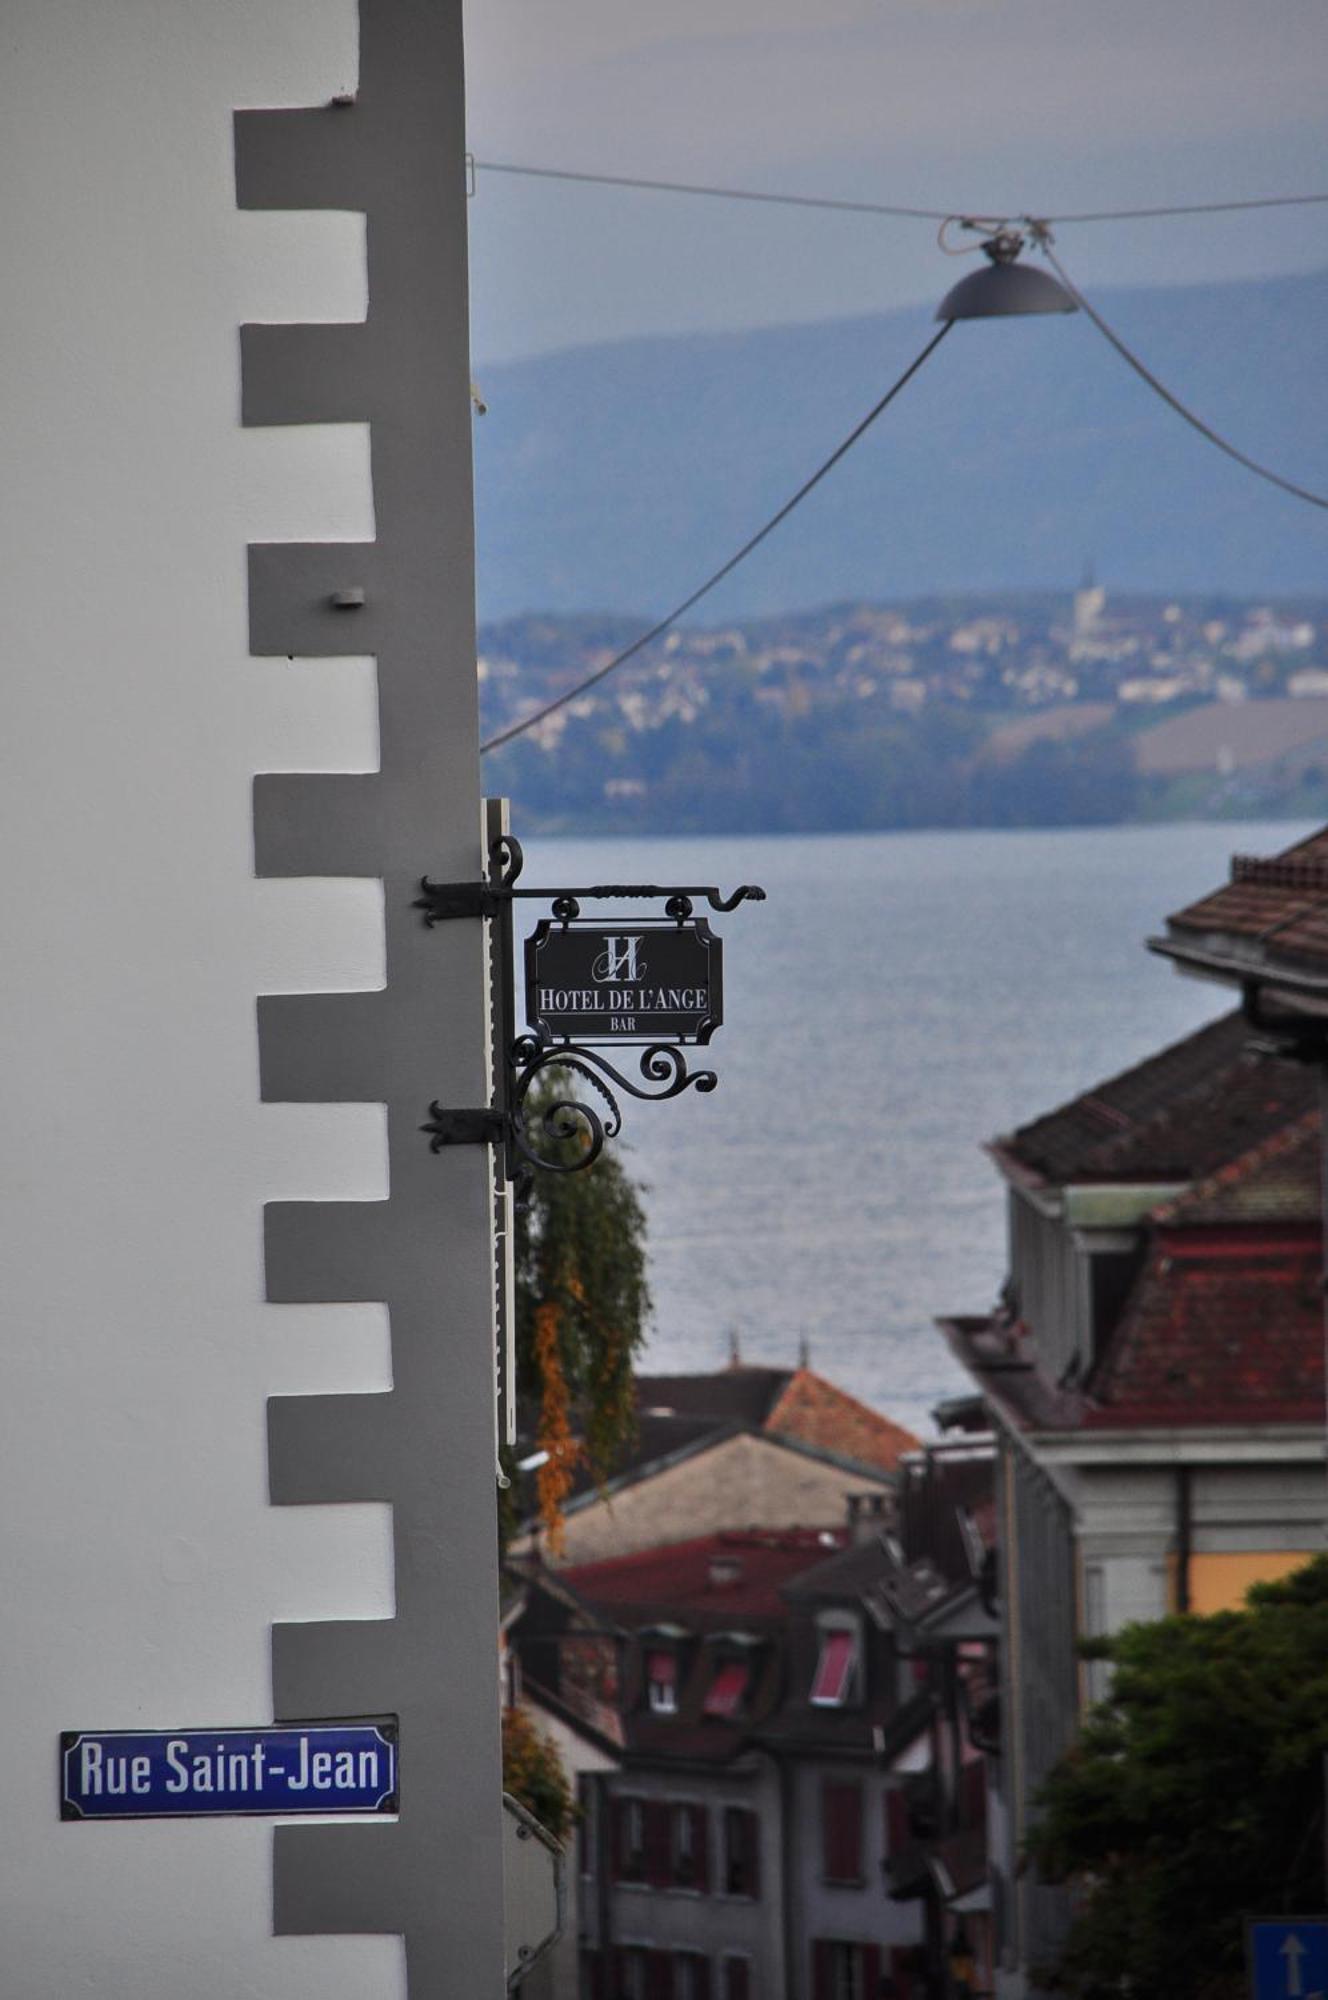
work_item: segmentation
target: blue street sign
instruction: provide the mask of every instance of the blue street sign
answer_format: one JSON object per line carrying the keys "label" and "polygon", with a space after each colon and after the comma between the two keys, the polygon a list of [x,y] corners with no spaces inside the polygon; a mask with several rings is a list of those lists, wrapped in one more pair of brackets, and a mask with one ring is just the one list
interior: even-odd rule
{"label": "blue street sign", "polygon": [[1328,1916],[1307,1918],[1275,1917],[1252,1919],[1248,1926],[1248,1954],[1251,2000],[1328,2000]]}
{"label": "blue street sign", "polygon": [[397,1812],[397,1724],[386,1721],[372,1724],[135,1732],[69,1731],[61,1735],[60,1808],[64,1819],[126,1819],[202,1815],[389,1814]]}

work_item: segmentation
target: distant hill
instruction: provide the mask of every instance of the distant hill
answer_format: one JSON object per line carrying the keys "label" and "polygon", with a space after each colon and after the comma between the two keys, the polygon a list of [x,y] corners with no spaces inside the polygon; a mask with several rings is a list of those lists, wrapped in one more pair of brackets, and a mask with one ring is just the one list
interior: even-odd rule
{"label": "distant hill", "polygon": [[[1328,578],[1328,526],[1323,515],[1253,479],[1194,435],[1130,373],[1083,316],[960,325],[848,461],[706,607],[707,619],[763,615],[827,601],[1074,587],[1089,560],[1113,591],[1317,594]],[[932,323],[919,310],[736,334],[636,339],[477,370],[490,413],[475,423],[481,614],[489,620],[529,612],[656,613],[696,584],[781,503],[918,351]],[[1244,450],[1308,486],[1328,491],[1328,400],[1322,392],[1328,273],[1235,283],[1101,292],[1094,301],[1173,390]]]}

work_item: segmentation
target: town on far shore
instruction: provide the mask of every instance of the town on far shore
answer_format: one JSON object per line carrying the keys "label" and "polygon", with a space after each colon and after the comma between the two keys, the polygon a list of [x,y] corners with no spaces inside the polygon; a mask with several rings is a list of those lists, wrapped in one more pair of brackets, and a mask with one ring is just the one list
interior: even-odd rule
{"label": "town on far shore", "polygon": [[[1088,577],[1076,591],[921,599],[893,604],[859,603],[669,634],[607,681],[549,715],[499,756],[525,825],[547,831],[825,831],[924,825],[1057,825],[1191,817],[1318,816],[1328,811],[1328,600],[1123,595]],[[487,730],[496,731],[595,672],[636,636],[644,619],[590,615],[518,617],[481,629],[479,671]]]}

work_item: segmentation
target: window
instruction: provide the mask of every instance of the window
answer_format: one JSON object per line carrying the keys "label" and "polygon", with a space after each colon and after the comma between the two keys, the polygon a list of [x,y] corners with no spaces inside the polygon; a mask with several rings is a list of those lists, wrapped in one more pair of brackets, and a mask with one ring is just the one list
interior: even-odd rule
{"label": "window", "polygon": [[648,1706],[653,1713],[671,1715],[677,1713],[677,1655],[672,1651],[657,1649],[648,1652],[646,1658],[646,1679]]}
{"label": "window", "polygon": [[723,1979],[721,1991],[721,2000],[755,2000],[751,1974],[751,1961],[745,1956],[727,1956],[723,1963]]}
{"label": "window", "polygon": [[703,1714],[729,1720],[737,1715],[743,1705],[750,1677],[750,1664],[745,1661],[723,1661],[718,1666],[703,1701]]}
{"label": "window", "polygon": [[862,1787],[856,1782],[826,1779],[822,1787],[822,1838],[823,1878],[828,1883],[844,1886],[860,1886],[862,1881]]}
{"label": "window", "polygon": [[710,2000],[709,1962],[702,1954],[691,1952],[674,1954],[673,1967],[672,2000]]}
{"label": "window", "polygon": [[724,1813],[724,1888],[727,1895],[756,1898],[759,1894],[759,1823],[756,1813],[746,1808],[728,1807]]}
{"label": "window", "polygon": [[875,1945],[829,1940],[817,1940],[813,1945],[813,2000],[876,2000],[880,1975],[880,1950]]}
{"label": "window", "polygon": [[851,1629],[835,1628],[822,1631],[817,1667],[813,1680],[810,1698],[812,1705],[843,1708],[855,1696],[858,1658],[857,1634]]}
{"label": "window", "polygon": [[578,1874],[585,1876],[593,1874],[595,1866],[595,1846],[596,1812],[598,1788],[589,1773],[581,1772],[576,1779],[577,1817],[575,1835]]}
{"label": "window", "polygon": [[707,1814],[705,1806],[688,1803],[678,1803],[670,1807],[670,1853],[672,1886],[704,1891],[708,1888]]}
{"label": "window", "polygon": [[645,1881],[645,1803],[637,1798],[621,1798],[614,1801],[614,1876],[619,1881]]}
{"label": "window", "polygon": [[647,1972],[649,1954],[640,1948],[621,1949],[616,1953],[617,1965],[617,1987],[622,2000],[650,2000]]}

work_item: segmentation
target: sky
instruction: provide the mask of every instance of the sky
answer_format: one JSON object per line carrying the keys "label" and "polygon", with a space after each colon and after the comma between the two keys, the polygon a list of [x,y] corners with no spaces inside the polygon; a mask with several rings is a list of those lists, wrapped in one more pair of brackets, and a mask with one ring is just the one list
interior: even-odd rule
{"label": "sky", "polygon": [[[466,0],[469,144],[475,159],[700,182],[966,212],[1048,213],[1328,191],[1328,12],[1320,0],[664,0]],[[968,266],[940,254],[934,223],[792,211],[511,178],[479,169],[470,210],[475,364],[645,333],[728,329],[830,318],[937,299]],[[1180,282],[1308,270],[1328,265],[1328,206],[1214,218],[1063,225],[1057,250],[1081,286]]]}

